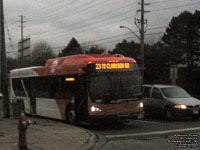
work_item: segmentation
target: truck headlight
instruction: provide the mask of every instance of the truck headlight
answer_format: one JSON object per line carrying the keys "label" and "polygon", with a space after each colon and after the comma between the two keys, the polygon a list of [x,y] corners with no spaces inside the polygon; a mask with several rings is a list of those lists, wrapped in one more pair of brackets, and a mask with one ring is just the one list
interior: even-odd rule
{"label": "truck headlight", "polygon": [[175,105],[174,107],[177,109],[187,109],[187,106],[185,105]]}
{"label": "truck headlight", "polygon": [[142,102],[138,104],[136,108],[143,108],[143,106],[144,106]]}
{"label": "truck headlight", "polygon": [[94,106],[91,106],[91,112],[100,112],[103,111],[99,108]]}

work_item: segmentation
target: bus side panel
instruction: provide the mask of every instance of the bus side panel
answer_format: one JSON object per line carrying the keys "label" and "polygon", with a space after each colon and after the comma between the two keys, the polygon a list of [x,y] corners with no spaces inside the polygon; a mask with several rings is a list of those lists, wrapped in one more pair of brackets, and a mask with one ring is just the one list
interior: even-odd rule
{"label": "bus side panel", "polygon": [[17,102],[16,101],[16,96],[14,92],[12,81],[11,77],[9,80],[10,83],[9,88],[9,98],[11,103]]}
{"label": "bus side panel", "polygon": [[43,98],[36,98],[36,111],[37,115],[45,117],[53,118],[58,119],[62,119],[62,118],[59,108],[55,99]]}
{"label": "bus side panel", "polygon": [[[30,102],[28,101],[26,97],[20,96],[16,96],[15,98],[17,101],[23,102],[24,106],[24,112],[28,114],[32,113],[31,112],[30,106]],[[23,101],[21,101],[21,100],[22,100]]]}
{"label": "bus side panel", "polygon": [[28,101],[26,97],[21,97],[22,100],[23,98],[24,106],[24,112],[28,114],[32,113],[31,112],[30,102]]}
{"label": "bus side panel", "polygon": [[72,102],[72,100],[56,100],[57,105],[59,109],[60,114],[62,118],[62,120],[65,120],[66,118],[65,113],[66,115],[66,106]]}

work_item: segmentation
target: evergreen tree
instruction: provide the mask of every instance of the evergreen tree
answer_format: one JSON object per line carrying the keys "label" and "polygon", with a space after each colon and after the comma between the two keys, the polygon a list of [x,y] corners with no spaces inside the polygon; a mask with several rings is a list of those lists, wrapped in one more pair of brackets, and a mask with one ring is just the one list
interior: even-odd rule
{"label": "evergreen tree", "polygon": [[191,12],[185,11],[186,12],[182,12],[179,16],[175,17],[174,16],[169,24],[169,26],[166,30],[166,32],[162,38],[163,42],[168,46],[168,53],[172,56],[171,59],[172,62],[177,63],[187,64],[188,68],[191,70],[193,70],[195,63],[199,59],[200,49],[199,50],[200,44],[200,21],[196,18],[200,18],[200,11],[196,11],[193,15]]}
{"label": "evergreen tree", "polygon": [[66,56],[71,55],[78,54],[82,54],[81,47],[77,40],[73,37],[68,44],[58,55],[58,57]]}

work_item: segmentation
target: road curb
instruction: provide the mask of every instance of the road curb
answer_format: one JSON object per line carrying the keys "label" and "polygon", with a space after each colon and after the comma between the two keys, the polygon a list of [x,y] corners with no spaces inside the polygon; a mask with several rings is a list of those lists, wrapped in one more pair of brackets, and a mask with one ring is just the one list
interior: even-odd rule
{"label": "road curb", "polygon": [[86,131],[84,132],[87,132],[90,136],[87,142],[79,147],[78,150],[90,150],[94,147],[98,140],[97,136],[95,134],[88,130],[86,130],[82,128],[80,128]]}
{"label": "road curb", "polygon": [[96,134],[96,135],[98,139],[95,145],[92,149],[95,150],[97,150],[103,147],[107,142],[107,140],[105,136],[98,134]]}

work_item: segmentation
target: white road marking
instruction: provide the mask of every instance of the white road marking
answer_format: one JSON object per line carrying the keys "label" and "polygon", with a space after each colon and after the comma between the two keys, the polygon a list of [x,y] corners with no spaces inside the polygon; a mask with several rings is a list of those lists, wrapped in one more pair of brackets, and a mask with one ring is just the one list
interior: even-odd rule
{"label": "white road marking", "polygon": [[155,122],[151,121],[139,120],[135,120],[133,121],[140,122],[148,123],[155,124],[161,124],[161,122]]}
{"label": "white road marking", "polygon": [[159,131],[151,132],[141,133],[127,134],[113,135],[107,135],[104,137],[109,138],[117,138],[130,137],[137,136],[152,135],[158,135],[172,133],[182,132],[187,131],[191,131],[200,130],[200,127],[196,127],[192,128],[179,129],[171,130]]}

